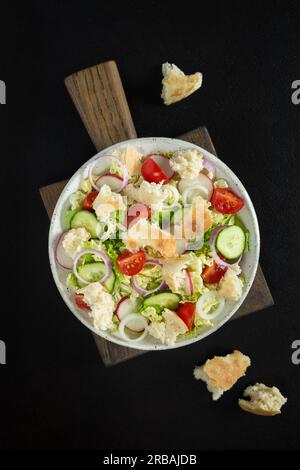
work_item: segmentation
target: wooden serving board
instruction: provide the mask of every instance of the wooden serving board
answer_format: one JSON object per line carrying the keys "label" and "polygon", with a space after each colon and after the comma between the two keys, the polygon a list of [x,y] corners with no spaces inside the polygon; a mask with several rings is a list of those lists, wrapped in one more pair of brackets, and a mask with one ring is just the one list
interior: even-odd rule
{"label": "wooden serving board", "polygon": [[[92,140],[98,151],[111,145],[125,140],[137,137],[117,67],[115,61],[109,61],[78,72],[66,78],[65,83],[71,97]],[[274,302],[262,271],[259,266],[252,288],[243,304],[233,317],[235,319],[266,308],[272,306]],[[100,336],[93,334],[98,349],[105,366],[111,366],[145,353],[145,351],[120,346],[102,339]],[[51,217],[58,198],[67,181],[65,180],[40,188],[40,193],[49,217]],[[188,141],[204,148],[213,154],[217,155],[209,134],[205,126],[179,136],[180,139]],[[90,157],[86,156],[85,160]]]}

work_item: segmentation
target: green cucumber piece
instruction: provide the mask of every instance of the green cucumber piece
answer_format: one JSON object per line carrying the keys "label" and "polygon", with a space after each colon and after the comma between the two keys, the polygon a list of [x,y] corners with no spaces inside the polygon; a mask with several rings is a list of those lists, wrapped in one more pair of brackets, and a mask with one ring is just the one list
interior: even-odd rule
{"label": "green cucumber piece", "polygon": [[249,239],[250,233],[249,231],[240,218],[236,215],[234,217],[234,224],[238,226],[244,231],[245,237],[245,245],[244,252],[249,252],[250,250]]}
{"label": "green cucumber piece", "polygon": [[[90,283],[100,281],[103,277],[106,271],[106,267],[104,263],[100,262],[95,262],[93,263],[89,263],[79,267],[78,270],[79,275],[85,280]],[[113,291],[115,280],[115,275],[113,271],[112,272],[106,281],[103,285],[106,287],[109,292]]]}
{"label": "green cucumber piece", "polygon": [[158,306],[161,308],[167,308],[172,310],[176,310],[177,309],[179,305],[180,297],[176,294],[169,292],[161,292],[161,293],[148,296],[144,300],[143,306],[145,307],[152,306]]}
{"label": "green cucumber piece", "polygon": [[71,208],[67,209],[63,217],[63,226],[64,230],[69,230],[71,227],[71,222],[74,216],[78,211],[79,213],[79,209],[73,209],[73,211]]}
{"label": "green cucumber piece", "polygon": [[230,260],[235,259],[241,256],[244,250],[245,246],[245,234],[243,230],[239,226],[235,225],[232,225],[226,228],[221,231],[217,237],[216,243],[216,247],[217,251],[221,253],[225,258]]}
{"label": "green cucumber piece", "polygon": [[79,210],[73,217],[71,221],[71,228],[85,228],[90,234],[92,238],[98,238],[99,228],[100,225],[95,215],[91,212],[84,210]]}

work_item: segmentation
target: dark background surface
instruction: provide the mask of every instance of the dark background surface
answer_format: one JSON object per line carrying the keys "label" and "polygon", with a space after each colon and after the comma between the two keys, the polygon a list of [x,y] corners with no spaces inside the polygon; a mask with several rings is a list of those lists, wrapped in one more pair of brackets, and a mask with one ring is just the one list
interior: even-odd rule
{"label": "dark background surface", "polygon": [[[3,256],[12,270],[4,291],[0,320],[0,338],[7,344],[7,365],[0,367],[0,448],[15,449],[47,448],[52,449],[193,449],[299,449],[300,389],[300,367],[291,363],[292,341],[300,339],[299,282],[299,157],[300,106],[291,103],[291,83],[300,77],[300,7],[298,1],[254,2],[222,2],[186,2],[180,9],[170,2],[150,1],[107,2],[53,2],[29,2],[23,7],[10,5],[10,11],[1,12],[0,78],[7,83],[7,105],[0,108],[1,126],[1,161],[8,166],[2,177],[9,187],[2,214]],[[38,187],[69,177],[95,151],[64,87],[63,80],[70,73],[109,59],[117,61],[125,90],[139,136],[175,136],[203,124],[208,127],[219,155],[237,174],[246,186],[257,210],[262,239],[261,262],[276,303],[273,308],[226,325],[218,332],[201,342],[182,349],[148,354],[110,369],[103,368],[91,335],[67,310],[54,285],[48,264],[47,241],[49,222],[38,193]],[[204,385],[193,380],[192,373],[194,365],[217,353],[227,353],[236,348],[251,356],[252,364],[247,376],[215,404]],[[278,386],[289,400],[281,416],[273,418],[256,417],[238,410],[237,400],[245,386],[256,381]],[[200,70],[204,75],[203,88],[188,99],[171,107],[164,107],[160,100],[161,64],[165,61],[174,62],[189,74]]]}

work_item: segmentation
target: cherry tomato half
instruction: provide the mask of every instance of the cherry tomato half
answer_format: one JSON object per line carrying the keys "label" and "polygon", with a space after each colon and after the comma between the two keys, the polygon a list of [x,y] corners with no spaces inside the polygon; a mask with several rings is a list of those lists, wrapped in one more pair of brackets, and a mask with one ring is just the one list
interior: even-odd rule
{"label": "cherry tomato half", "polygon": [[83,202],[83,207],[82,207],[84,210],[91,211],[93,210],[93,203],[97,196],[98,196],[98,192],[96,191],[91,191],[86,197]]}
{"label": "cherry tomato half", "polygon": [[186,325],[188,327],[189,331],[193,329],[195,317],[195,311],[196,307],[194,303],[188,302],[185,303],[181,304],[180,303],[179,307],[176,312],[177,314]]}
{"label": "cherry tomato half", "polygon": [[141,170],[142,175],[145,180],[149,182],[159,183],[163,182],[164,185],[170,181],[164,173],[156,162],[152,159],[150,154],[146,159],[143,164]]}
{"label": "cherry tomato half", "polygon": [[231,190],[226,188],[215,188],[212,196],[211,201],[216,210],[221,213],[226,214],[232,214],[237,212],[242,209],[244,205],[244,201]]}
{"label": "cherry tomato half", "polygon": [[145,253],[143,250],[139,250],[141,251],[133,252],[129,252],[118,256],[117,260],[117,264],[120,271],[124,274],[130,276],[136,275],[137,273],[141,271],[144,266],[146,258]]}
{"label": "cherry tomato half", "polygon": [[224,275],[228,269],[229,268],[218,265],[214,260],[212,266],[206,266],[203,271],[202,274],[203,281],[208,284],[218,283]]}
{"label": "cherry tomato half", "polygon": [[75,296],[75,302],[77,306],[81,309],[88,310],[90,310],[90,308],[83,299],[83,294],[80,294],[76,293]]}

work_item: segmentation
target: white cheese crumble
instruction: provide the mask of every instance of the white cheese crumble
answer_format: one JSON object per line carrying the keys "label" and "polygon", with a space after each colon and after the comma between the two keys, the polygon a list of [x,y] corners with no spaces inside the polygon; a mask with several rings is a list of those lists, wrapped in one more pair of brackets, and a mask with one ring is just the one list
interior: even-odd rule
{"label": "white cheese crumble", "polygon": [[62,240],[62,245],[67,255],[73,258],[75,257],[77,253],[83,249],[83,245],[85,241],[88,241],[91,237],[90,233],[84,228],[76,228],[68,231],[64,237],[63,242]]}
{"label": "white cheese crumble", "polygon": [[100,282],[94,282],[76,291],[80,294],[83,294],[83,299],[86,304],[90,306],[91,310],[90,315],[93,319],[94,327],[97,329],[105,331],[114,329],[114,324],[112,320],[113,315],[115,308],[115,304],[112,297],[101,284]]}
{"label": "white cheese crumble", "polygon": [[184,149],[182,150],[175,151],[173,155],[170,159],[170,165],[173,170],[178,173],[181,178],[188,179],[192,179],[197,177],[199,173],[203,168],[203,154],[195,149]]}

